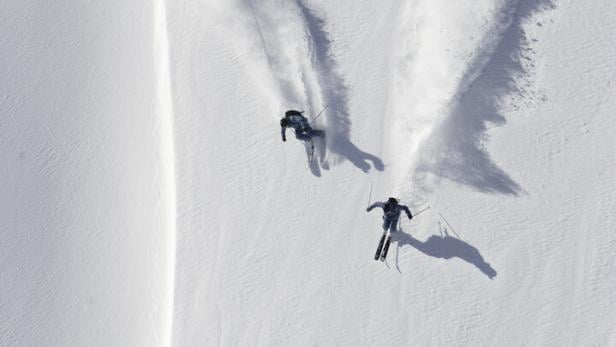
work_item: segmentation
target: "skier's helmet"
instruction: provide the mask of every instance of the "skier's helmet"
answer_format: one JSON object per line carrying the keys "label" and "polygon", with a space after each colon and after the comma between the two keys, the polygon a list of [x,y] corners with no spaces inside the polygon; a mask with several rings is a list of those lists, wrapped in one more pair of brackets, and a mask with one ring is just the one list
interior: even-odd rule
{"label": "skier's helmet", "polygon": [[280,126],[283,127],[287,127],[289,123],[288,119],[286,118],[282,118],[280,121]]}
{"label": "skier's helmet", "polygon": [[384,206],[384,209],[385,213],[389,213],[391,211],[397,206],[398,202],[398,200],[392,197],[390,197],[387,201]]}
{"label": "skier's helmet", "polygon": [[285,112],[285,116],[301,116],[301,112],[300,112],[296,110],[289,110]]}

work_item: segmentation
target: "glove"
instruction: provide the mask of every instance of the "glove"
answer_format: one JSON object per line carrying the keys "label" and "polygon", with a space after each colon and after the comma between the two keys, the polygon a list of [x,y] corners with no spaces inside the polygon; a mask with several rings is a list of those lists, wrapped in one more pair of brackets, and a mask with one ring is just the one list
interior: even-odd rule
{"label": "glove", "polygon": [[366,212],[370,212],[370,208],[368,208],[370,207],[366,208]]}
{"label": "glove", "polygon": [[283,142],[286,142],[286,138],[283,138]]}

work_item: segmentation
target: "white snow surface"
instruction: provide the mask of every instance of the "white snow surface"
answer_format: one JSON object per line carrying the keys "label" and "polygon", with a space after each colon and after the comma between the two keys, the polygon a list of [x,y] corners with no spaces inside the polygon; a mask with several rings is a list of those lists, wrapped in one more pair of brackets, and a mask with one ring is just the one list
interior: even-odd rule
{"label": "white snow surface", "polygon": [[[346,1],[289,0],[61,1],[6,0],[0,3],[0,137],[0,346],[26,346],[616,346],[616,124],[616,2],[608,0]],[[365,211],[368,203],[396,196],[416,214],[413,220],[402,219],[385,262],[372,260],[381,233],[381,210]],[[324,141],[316,140],[315,160],[309,163],[305,147],[288,131],[288,141],[282,143],[278,121],[286,109],[299,109],[314,117],[325,108],[314,124],[327,133]]]}

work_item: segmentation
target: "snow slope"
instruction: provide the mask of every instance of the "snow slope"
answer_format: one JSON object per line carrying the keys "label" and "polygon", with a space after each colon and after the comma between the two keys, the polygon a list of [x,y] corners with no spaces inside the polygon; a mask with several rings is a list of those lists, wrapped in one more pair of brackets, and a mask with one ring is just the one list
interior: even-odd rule
{"label": "snow slope", "polygon": [[173,294],[174,227],[175,221],[173,159],[168,63],[162,56],[169,52],[160,41],[166,29],[164,8],[147,1],[64,2],[10,1],[0,2],[0,124],[0,176],[2,180],[0,199],[0,346],[91,346],[168,345],[171,334],[171,310]]}
{"label": "snow slope", "polygon": [[[616,345],[615,270],[616,159],[614,81],[616,77],[614,3],[607,0],[483,0],[455,3],[444,0],[382,1],[248,0],[109,1],[102,3],[69,0],[57,5],[10,0],[0,3],[0,170],[4,189],[0,197],[0,346],[55,345],[297,346],[480,345]],[[402,220],[385,264],[371,260],[381,233],[380,211],[364,212],[368,202],[398,196],[417,215],[412,221]],[[321,115],[314,123],[327,132],[326,141],[317,141],[317,161],[308,163],[304,146],[289,134],[287,143],[280,140],[278,121],[285,110],[293,108]]]}
{"label": "snow slope", "polygon": [[[614,222],[614,158],[612,85],[614,28],[609,17],[615,8],[609,1],[481,1],[454,5],[446,1],[380,2],[306,1],[183,1],[169,5],[171,51],[178,160],[178,239],[174,342],[183,345],[616,345],[614,329]],[[375,185],[372,199],[398,195],[416,211],[432,206],[411,222],[404,221],[386,264],[371,261],[380,233],[379,213],[364,214],[371,182]],[[277,121],[286,108],[300,108],[313,115],[329,106],[316,123],[327,131],[327,143],[319,147],[320,164],[308,166],[302,144],[279,140]]]}

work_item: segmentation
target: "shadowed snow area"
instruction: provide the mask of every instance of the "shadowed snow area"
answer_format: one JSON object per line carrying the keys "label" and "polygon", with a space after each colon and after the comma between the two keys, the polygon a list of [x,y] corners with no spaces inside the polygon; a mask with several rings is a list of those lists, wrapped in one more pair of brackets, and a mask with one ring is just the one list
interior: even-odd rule
{"label": "shadowed snow area", "polygon": [[476,248],[455,236],[450,236],[445,227],[440,230],[441,235],[432,235],[425,241],[416,240],[412,235],[406,234],[401,229],[394,241],[397,247],[396,252],[396,268],[400,271],[398,266],[397,259],[399,248],[408,245],[412,246],[418,251],[432,257],[438,258],[449,259],[456,257],[461,259],[473,265],[492,280],[498,273],[483,258],[480,253]]}
{"label": "shadowed snow area", "polygon": [[512,94],[517,95],[524,95],[524,85],[530,73],[531,65],[525,65],[524,61],[532,58],[528,40],[522,26],[536,13],[554,7],[552,1],[525,1],[511,1],[504,5],[497,20],[498,26],[490,32],[473,54],[473,60],[464,73],[458,90],[450,104],[450,110],[430,141],[430,148],[426,148],[417,178],[426,173],[430,173],[456,181],[483,192],[499,193],[517,195],[522,189],[511,177],[494,163],[485,149],[486,130],[491,124],[501,126],[506,123],[506,117],[499,109],[505,97]]}

